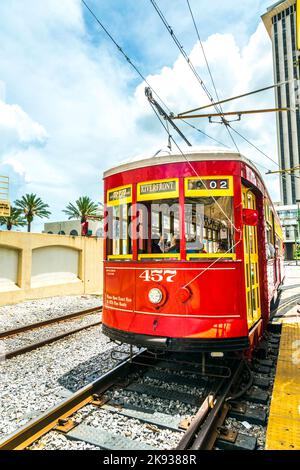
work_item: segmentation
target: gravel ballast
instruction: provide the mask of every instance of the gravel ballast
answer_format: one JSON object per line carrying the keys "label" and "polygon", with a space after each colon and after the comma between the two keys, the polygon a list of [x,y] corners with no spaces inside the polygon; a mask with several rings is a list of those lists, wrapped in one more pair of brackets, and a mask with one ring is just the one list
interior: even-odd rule
{"label": "gravel ballast", "polygon": [[14,358],[0,362],[0,438],[9,434],[46,410],[57,404],[80,388],[86,385],[111,369],[119,362],[112,359],[110,355],[112,349],[117,348],[101,331],[101,326],[96,326],[75,334],[51,344]]}
{"label": "gravel ballast", "polygon": [[40,342],[46,339],[51,338],[76,329],[88,326],[101,321],[101,312],[96,314],[90,314],[80,318],[42,327],[24,332],[5,339],[0,339],[0,346],[2,354],[22,348],[32,344]]}
{"label": "gravel ballast", "polygon": [[68,314],[87,309],[97,307],[102,305],[102,299],[100,296],[92,295],[78,295],[74,296],[51,297],[44,299],[32,300],[13,305],[4,306],[0,307],[0,330],[1,332],[46,320],[67,315]]}

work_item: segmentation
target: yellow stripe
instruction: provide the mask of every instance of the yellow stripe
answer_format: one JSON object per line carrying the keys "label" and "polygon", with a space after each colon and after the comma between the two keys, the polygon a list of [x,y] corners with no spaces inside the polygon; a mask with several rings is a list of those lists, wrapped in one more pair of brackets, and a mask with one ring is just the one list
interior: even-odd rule
{"label": "yellow stripe", "polygon": [[125,259],[129,259],[130,261],[133,257],[133,255],[109,255],[108,258],[108,260]]}
{"label": "yellow stripe", "polygon": [[201,258],[201,259],[206,258],[220,258],[236,260],[236,254],[228,253],[200,253],[198,254],[195,253],[191,254],[186,254],[187,260]]}
{"label": "yellow stripe", "polygon": [[174,258],[178,260],[180,260],[180,254],[172,253],[161,253],[163,254],[157,253],[159,254],[140,254],[138,257],[139,260],[144,259],[151,259],[160,258],[165,259],[170,258]]}

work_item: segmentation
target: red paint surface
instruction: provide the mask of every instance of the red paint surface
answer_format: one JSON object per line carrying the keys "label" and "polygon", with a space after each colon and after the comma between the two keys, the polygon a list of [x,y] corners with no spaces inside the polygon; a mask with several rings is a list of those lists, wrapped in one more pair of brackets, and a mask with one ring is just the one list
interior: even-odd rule
{"label": "red paint surface", "polygon": [[[231,338],[249,335],[247,324],[242,231],[242,217],[241,184],[250,184],[257,197],[259,262],[262,321],[257,324],[250,335],[251,346],[255,345],[263,333],[268,321],[270,310],[270,302],[282,278],[282,255],[275,261],[267,261],[266,256],[265,222],[263,211],[264,197],[268,197],[265,187],[258,174],[244,163],[233,161],[192,162],[194,170],[201,176],[234,175],[234,224],[238,230],[235,234],[235,243],[239,241],[236,247],[236,261],[226,260],[218,261],[207,271],[203,270],[212,264],[212,260],[190,261],[168,261],[154,262],[150,260],[137,261],[137,244],[133,243],[133,261],[117,262],[104,262],[104,295],[103,322],[106,326],[134,333],[181,338]],[[183,177],[196,175],[188,163],[173,163],[129,170],[106,178],[104,182],[105,194],[108,189],[127,184],[133,184],[133,203],[136,202],[136,182],[176,177],[180,177],[180,202],[183,202]],[[177,270],[172,282],[168,282],[164,279],[158,282],[147,282],[139,276],[147,269]],[[165,296],[165,302],[156,309],[148,300],[149,288],[162,286]],[[187,283],[192,296],[182,303],[178,293]],[[275,263],[277,263],[277,279],[274,278]],[[185,225],[182,221],[181,232]],[[182,249],[181,258],[185,255]]]}

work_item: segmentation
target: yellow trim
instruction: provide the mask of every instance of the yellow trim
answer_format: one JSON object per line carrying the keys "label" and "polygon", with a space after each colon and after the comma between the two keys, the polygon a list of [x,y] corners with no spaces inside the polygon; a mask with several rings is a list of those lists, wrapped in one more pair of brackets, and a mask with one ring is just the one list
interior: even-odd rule
{"label": "yellow trim", "polygon": [[[248,329],[252,328],[255,323],[261,318],[260,286],[258,255],[257,230],[257,226],[248,226],[244,225],[243,231],[244,241],[244,262],[245,282],[247,317]],[[256,209],[256,198],[250,189],[242,185],[242,199],[244,208]],[[253,305],[253,300],[255,303],[255,309]]]}
{"label": "yellow trim", "polygon": [[281,241],[283,239],[283,235],[282,228],[275,220],[275,232],[278,236]]}
{"label": "yellow trim", "polygon": [[187,254],[186,256],[187,260],[198,258],[220,258],[236,260],[236,254],[232,253],[202,253],[196,254],[198,253],[194,253],[190,254]]}
{"label": "yellow trim", "polygon": [[180,254],[178,253],[161,253],[154,254],[154,253],[152,254],[142,254],[138,255],[138,260],[145,259],[153,259],[157,258],[166,259],[174,258],[178,260],[180,260]]}
{"label": "yellow trim", "polygon": [[[185,192],[185,196],[197,197],[204,196],[208,197],[213,196],[233,196],[234,192],[233,191],[233,175],[224,176],[226,175],[208,176],[201,176],[197,177],[189,177],[185,178],[184,182]],[[228,179],[229,181],[229,189],[222,189],[210,190],[206,189],[194,190],[188,190],[188,182],[192,180],[209,180],[211,179],[215,180]]]}
{"label": "yellow trim", "polygon": [[[154,200],[167,199],[179,197],[179,178],[170,178],[168,179],[164,179],[147,181],[141,182],[137,184],[137,201],[145,201]],[[140,189],[142,185],[149,184],[154,184],[171,182],[173,181],[177,182],[176,183],[176,190],[173,191],[152,193],[146,194],[140,194]]]}
{"label": "yellow trim", "polygon": [[133,256],[134,255],[109,255],[107,259],[110,260],[123,259],[127,259],[132,260]]}
{"label": "yellow trim", "polygon": [[297,45],[297,49],[300,50],[300,0],[296,0],[296,29]]}
{"label": "yellow trim", "polygon": [[[124,204],[127,204],[132,202],[132,184],[128,184],[130,185],[126,185],[117,187],[107,190],[107,206],[116,206]],[[112,192],[123,190],[128,188],[130,188],[130,192],[131,192],[130,196],[118,199],[113,201],[109,201],[109,194],[114,193]]]}

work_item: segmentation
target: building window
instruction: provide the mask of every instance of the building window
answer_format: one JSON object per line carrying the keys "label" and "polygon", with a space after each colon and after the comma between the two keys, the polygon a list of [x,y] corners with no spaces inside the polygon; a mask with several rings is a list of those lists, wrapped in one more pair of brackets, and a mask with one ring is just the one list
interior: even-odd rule
{"label": "building window", "polygon": [[78,234],[77,230],[74,229],[70,231],[70,235],[73,236],[78,236]]}

